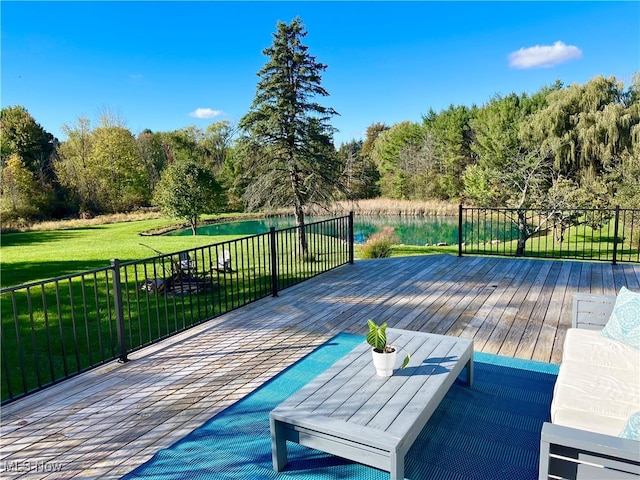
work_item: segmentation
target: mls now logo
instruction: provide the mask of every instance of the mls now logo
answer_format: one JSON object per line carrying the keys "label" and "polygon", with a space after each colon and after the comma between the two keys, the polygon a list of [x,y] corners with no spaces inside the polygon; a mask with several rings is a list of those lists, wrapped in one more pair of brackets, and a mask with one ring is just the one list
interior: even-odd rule
{"label": "mls now logo", "polygon": [[58,462],[44,461],[36,461],[28,460],[20,461],[17,460],[13,461],[5,461],[0,466],[0,471],[4,472],[27,473],[32,472],[47,473],[60,472],[63,468],[63,464]]}

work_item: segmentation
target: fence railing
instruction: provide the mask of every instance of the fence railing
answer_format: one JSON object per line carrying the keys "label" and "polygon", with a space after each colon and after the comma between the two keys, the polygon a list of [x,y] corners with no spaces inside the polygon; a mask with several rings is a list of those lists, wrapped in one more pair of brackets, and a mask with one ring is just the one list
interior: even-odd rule
{"label": "fence railing", "polygon": [[[267,233],[130,262],[112,261],[110,266],[0,290],[2,322],[1,343],[1,387],[3,404],[67,379],[92,368],[114,360],[126,361],[128,354],[229,311],[270,295],[324,272],[353,261],[353,214],[346,216],[280,230],[273,228]],[[300,236],[304,236],[307,248],[301,248]]]}
{"label": "fence railing", "polygon": [[559,210],[488,208],[472,208],[459,206],[459,255],[470,254],[537,257],[605,261],[615,264],[619,262],[640,262],[640,210],[615,208],[607,209],[569,209]]}

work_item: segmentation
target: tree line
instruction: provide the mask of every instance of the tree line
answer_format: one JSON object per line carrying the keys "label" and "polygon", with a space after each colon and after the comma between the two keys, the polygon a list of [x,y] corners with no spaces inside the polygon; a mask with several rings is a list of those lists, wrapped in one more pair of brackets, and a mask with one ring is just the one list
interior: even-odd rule
{"label": "tree line", "polygon": [[376,123],[368,128],[366,141],[341,146],[339,152],[346,163],[359,158],[360,172],[369,171],[380,177],[374,182],[360,182],[368,194],[394,198],[460,200],[487,207],[556,207],[560,201],[575,207],[610,205],[614,203],[637,208],[640,204],[640,78],[637,74],[628,90],[614,78],[595,77],[585,84],[564,87],[559,81],[531,95],[526,93],[495,96],[481,106],[452,106],[437,113],[432,110],[424,115],[421,123],[403,122],[390,127]]}
{"label": "tree line", "polygon": [[559,81],[534,93],[495,95],[480,106],[451,106],[438,112],[429,109],[420,122],[407,121],[391,125],[376,121],[368,127],[364,138],[335,146],[330,118],[338,113],[316,101],[330,94],[321,87],[321,74],[327,67],[311,56],[302,42],[306,32],[299,18],[288,24],[279,22],[272,46],[262,51],[269,59],[260,72],[256,95],[250,110],[236,126],[226,121],[214,122],[204,129],[193,126],[167,132],[145,130],[134,136],[122,119],[105,110],[94,124],[86,117],[61,127],[66,139],[61,142],[43,128],[22,105],[6,107],[0,113],[0,213],[4,227],[41,219],[123,212],[159,205],[167,213],[195,222],[201,213],[289,206],[303,223],[303,207],[311,203],[326,204],[333,199],[362,199],[382,196],[396,199],[445,200],[489,207],[536,208],[620,206],[631,208],[640,207],[640,74],[627,87],[615,78],[595,77],[586,83],[565,86]]}

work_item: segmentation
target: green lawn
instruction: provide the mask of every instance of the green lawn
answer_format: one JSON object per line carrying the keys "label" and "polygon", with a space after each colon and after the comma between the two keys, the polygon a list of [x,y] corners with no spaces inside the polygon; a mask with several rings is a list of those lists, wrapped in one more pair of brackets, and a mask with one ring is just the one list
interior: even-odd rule
{"label": "green lawn", "polygon": [[[528,239],[525,245],[525,256],[553,259],[578,259],[612,261],[614,248],[613,225],[607,224],[598,230],[585,225],[573,226],[565,230],[563,242],[557,241],[552,230],[543,232]],[[482,255],[487,254],[494,255],[515,256],[517,249],[517,239],[493,244],[489,242],[469,243],[463,248],[463,253],[469,255],[478,254]],[[620,232],[616,246],[617,261],[635,261],[638,257],[638,249],[637,244],[632,245],[625,233]],[[634,236],[637,242],[639,231]]]}
{"label": "green lawn", "polygon": [[[136,349],[231,309],[270,294],[271,288],[269,240],[264,237],[254,237],[212,248],[205,247],[238,238],[227,236],[139,236],[142,232],[172,224],[167,220],[145,220],[104,225],[10,234],[2,237],[2,286],[17,286],[33,281],[108,267],[112,257],[125,261],[148,259],[143,262],[122,266],[120,271],[127,350]],[[25,288],[3,294],[0,302],[2,317],[2,400],[24,393],[117,357],[119,352],[116,331],[113,271],[101,270],[80,276]],[[348,261],[346,245],[337,239],[314,233],[308,233],[309,248],[314,261],[300,260],[294,230],[278,233],[277,254],[280,289]],[[158,258],[154,252],[140,243],[167,254],[190,249],[192,266],[184,276],[193,280],[178,280],[179,289],[156,291],[147,284],[174,285],[180,262],[176,256]],[[213,269],[223,250],[230,250],[233,272],[221,273]],[[194,291],[190,288],[202,284]]]}
{"label": "green lawn", "polygon": [[0,285],[6,287],[107,266],[113,258],[128,261],[151,257],[156,255],[152,250],[141,245],[141,243],[160,251],[166,253],[207,245],[216,242],[225,241],[236,237],[186,236],[142,236],[140,233],[176,224],[174,219],[155,219],[46,231],[36,231],[2,234],[0,253],[2,265]]}
{"label": "green lawn", "polygon": [[[457,255],[458,251],[458,246],[456,245],[443,246],[439,247],[435,246],[430,246],[426,247],[424,246],[402,245],[393,245],[391,257],[423,255],[430,254],[448,254]],[[356,251],[354,255],[358,258],[358,249],[356,246]]]}
{"label": "green lawn", "polygon": [[[158,235],[148,236],[141,233],[173,225],[176,220],[166,219],[154,219],[45,231],[36,231],[2,234],[0,252],[2,266],[0,274],[0,284],[3,288],[108,266],[111,259],[117,258],[122,262],[147,258],[157,255],[143,244],[164,253],[169,253],[194,248],[238,238],[237,236],[174,236]],[[432,253],[457,253],[457,246],[437,247],[399,246],[393,247],[393,256],[416,255]],[[355,246],[355,257],[359,258],[359,247]]]}

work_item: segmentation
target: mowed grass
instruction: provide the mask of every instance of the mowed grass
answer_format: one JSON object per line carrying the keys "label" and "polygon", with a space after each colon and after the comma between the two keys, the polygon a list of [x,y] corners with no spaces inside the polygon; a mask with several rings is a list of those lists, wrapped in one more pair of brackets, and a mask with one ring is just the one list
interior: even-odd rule
{"label": "mowed grass", "polygon": [[111,259],[116,258],[123,262],[153,257],[156,253],[142,244],[165,253],[169,253],[229,240],[238,237],[226,236],[167,236],[163,235],[143,236],[143,232],[170,226],[177,222],[167,218],[124,222],[101,225],[92,225],[54,230],[44,230],[1,234],[0,258],[2,263],[0,284],[2,288],[108,266]]}
{"label": "mowed grass", "polygon": [[[233,236],[141,236],[139,232],[164,228],[171,220],[153,219],[104,225],[91,225],[53,230],[25,232],[3,236],[3,284],[16,286],[37,280],[94,270],[89,274],[25,288],[11,289],[0,298],[3,338],[2,401],[17,397],[115,358],[119,355],[112,274],[105,270],[111,257],[124,261],[147,259],[121,268],[120,275],[124,321],[123,330],[127,351],[134,350],[271,293],[269,241],[262,237],[254,237],[212,248],[194,249],[233,240]],[[340,240],[317,233],[307,234],[314,261],[299,259],[295,231],[287,230],[278,234],[279,287],[284,288],[347,261],[347,247]],[[177,255],[157,257],[154,251],[139,243],[168,254],[183,250],[191,250],[193,264],[189,273],[177,275]],[[222,249],[230,250],[232,272],[221,272],[211,269]],[[177,285],[166,292],[147,288],[151,285]]]}
{"label": "mowed grass", "polygon": [[[164,253],[170,253],[227,241],[238,238],[238,236],[188,236],[142,235],[142,233],[176,225],[176,219],[156,218],[99,225],[94,224],[47,230],[36,230],[24,232],[2,234],[0,250],[0,285],[4,288],[109,266],[110,260],[116,258],[123,262],[148,258],[156,256],[154,249]],[[457,247],[440,247],[394,246],[392,256],[399,256],[457,252]],[[237,214],[221,218],[222,222],[242,220],[243,216]],[[360,259],[360,247],[355,245],[355,257]]]}

